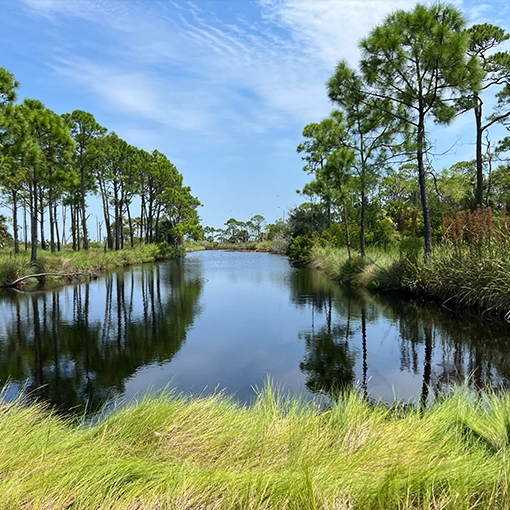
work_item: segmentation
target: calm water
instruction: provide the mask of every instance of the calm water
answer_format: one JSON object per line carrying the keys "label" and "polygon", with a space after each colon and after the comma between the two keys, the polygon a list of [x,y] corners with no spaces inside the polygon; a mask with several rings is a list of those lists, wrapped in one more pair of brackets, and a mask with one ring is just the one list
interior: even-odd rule
{"label": "calm water", "polygon": [[169,386],[185,393],[204,394],[222,390],[249,404],[268,377],[289,392],[306,396],[329,395],[338,388],[353,386],[375,399],[430,400],[436,393],[467,380],[475,387],[506,387],[510,378],[510,324],[467,315],[458,316],[440,307],[349,292],[338,287],[316,271],[292,269],[285,257],[262,253],[197,252],[182,260],[113,271],[94,282],[33,293],[0,293],[0,384],[9,383],[6,398],[15,398],[23,390],[32,398],[45,399],[63,410],[93,411],[115,398],[127,399]]}

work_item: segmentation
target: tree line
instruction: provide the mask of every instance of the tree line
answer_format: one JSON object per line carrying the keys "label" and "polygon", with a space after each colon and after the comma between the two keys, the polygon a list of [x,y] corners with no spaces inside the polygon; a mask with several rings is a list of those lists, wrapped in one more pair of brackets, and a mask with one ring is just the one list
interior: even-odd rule
{"label": "tree line", "polygon": [[[36,262],[38,246],[44,250],[59,251],[66,240],[69,228],[73,250],[88,250],[90,243],[87,198],[98,194],[101,203],[105,233],[105,246],[112,251],[122,249],[126,244],[167,242],[177,249],[187,236],[197,237],[201,230],[197,209],[201,204],[183,182],[183,177],[172,162],[162,153],[156,150],[149,152],[130,145],[113,132],[100,125],[91,113],[79,110],[60,115],[45,107],[41,100],[27,99],[17,102],[19,84],[12,73],[0,66],[0,200],[12,213],[14,252],[20,251],[20,229],[25,231],[25,249],[30,243],[32,264]],[[139,209],[134,214],[134,203],[139,204]]]}
{"label": "tree line", "polygon": [[[506,208],[510,194],[508,163],[509,137],[491,141],[489,129],[497,124],[509,127],[510,111],[510,53],[504,49],[510,35],[501,28],[490,24],[468,26],[462,12],[450,5],[438,3],[433,5],[417,4],[413,10],[396,10],[359,42],[361,57],[356,70],[344,60],[339,62],[327,84],[327,93],[335,108],[327,118],[307,125],[303,131],[303,141],[297,148],[305,163],[304,169],[313,179],[299,192],[310,200],[291,212],[290,220],[301,217],[300,225],[308,225],[300,235],[316,231],[341,239],[348,247],[355,245],[364,257],[367,243],[392,242],[396,230],[400,237],[423,237],[425,257],[431,257],[434,239],[444,233],[443,217],[464,210],[491,207],[499,209]],[[433,166],[435,144],[430,135],[431,125],[448,125],[462,114],[470,112],[473,119],[473,137],[476,141],[472,160],[460,162],[439,172]]]}

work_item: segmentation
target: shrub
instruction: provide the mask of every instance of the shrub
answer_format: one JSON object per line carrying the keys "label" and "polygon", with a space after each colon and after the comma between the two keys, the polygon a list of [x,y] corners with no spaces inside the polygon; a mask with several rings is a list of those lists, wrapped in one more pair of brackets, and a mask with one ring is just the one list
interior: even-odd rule
{"label": "shrub", "polygon": [[299,265],[304,265],[308,264],[311,258],[311,251],[314,245],[313,240],[309,237],[305,235],[301,235],[294,238],[291,243],[288,250],[288,255],[292,263]]}

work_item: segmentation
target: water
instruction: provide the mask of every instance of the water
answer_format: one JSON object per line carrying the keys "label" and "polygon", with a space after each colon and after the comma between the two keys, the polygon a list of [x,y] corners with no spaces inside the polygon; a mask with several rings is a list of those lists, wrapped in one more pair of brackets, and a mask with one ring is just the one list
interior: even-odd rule
{"label": "water", "polygon": [[200,252],[189,254],[184,260],[139,266],[110,272],[93,282],[34,293],[5,292],[0,295],[0,385],[8,384],[4,398],[16,398],[22,391],[28,398],[48,401],[62,411],[93,412],[117,398],[127,400],[166,388],[201,396],[222,390],[243,403],[251,403],[268,377],[285,390],[309,398],[327,398],[339,388],[353,387],[377,400],[429,401],[437,394],[467,380],[472,387],[500,389],[507,386],[510,378],[510,344],[507,340],[510,325],[476,315],[457,315],[439,306],[415,303],[407,299],[389,299],[340,289],[320,273],[292,268],[285,257],[262,253]]}

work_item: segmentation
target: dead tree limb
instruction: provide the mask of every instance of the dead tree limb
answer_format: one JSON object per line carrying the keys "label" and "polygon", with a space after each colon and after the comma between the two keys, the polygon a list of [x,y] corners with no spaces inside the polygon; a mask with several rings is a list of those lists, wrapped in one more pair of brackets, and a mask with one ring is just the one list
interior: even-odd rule
{"label": "dead tree limb", "polygon": [[21,282],[27,279],[32,278],[39,278],[51,276],[63,277],[67,277],[69,278],[85,274],[81,272],[75,272],[73,273],[43,273],[27,275],[19,278],[11,282],[6,282],[5,285],[7,287],[15,287]]}

